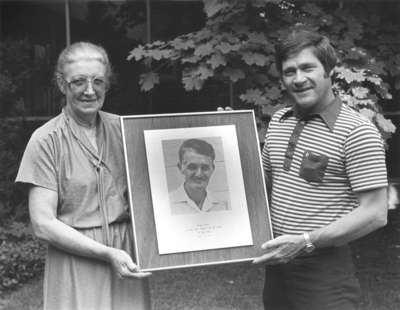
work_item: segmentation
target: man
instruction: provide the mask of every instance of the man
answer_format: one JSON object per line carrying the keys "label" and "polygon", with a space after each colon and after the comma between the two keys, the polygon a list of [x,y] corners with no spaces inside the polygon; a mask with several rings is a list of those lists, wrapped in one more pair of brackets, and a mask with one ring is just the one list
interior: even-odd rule
{"label": "man", "polygon": [[383,142],[374,125],[344,104],[332,93],[331,74],[337,62],[336,54],[328,39],[316,33],[304,30],[294,30],[276,46],[276,63],[281,75],[281,82],[293,102],[292,107],[283,109],[274,114],[269,125],[262,154],[264,168],[272,186],[271,205],[271,215],[275,239],[264,243],[265,254],[255,259],[253,263],[263,263],[267,265],[263,298],[265,308],[269,310],[282,309],[335,309],[339,310],[356,309],[359,296],[359,284],[354,275],[354,268],[348,243],[361,237],[385,225],[387,220],[387,207],[386,194],[387,180]]}
{"label": "man", "polygon": [[207,191],[207,187],[215,168],[214,162],[215,158],[215,151],[211,144],[201,139],[190,139],[184,141],[179,150],[179,160],[177,167],[184,177],[184,183],[177,189],[170,193],[170,201],[172,214],[186,214],[225,210],[229,210],[229,205],[227,201],[220,201],[209,191]]}

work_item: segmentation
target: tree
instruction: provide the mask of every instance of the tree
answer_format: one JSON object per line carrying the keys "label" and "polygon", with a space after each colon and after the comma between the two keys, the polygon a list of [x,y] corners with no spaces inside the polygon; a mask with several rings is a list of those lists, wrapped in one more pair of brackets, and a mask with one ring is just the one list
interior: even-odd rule
{"label": "tree", "polygon": [[[395,130],[394,124],[382,115],[382,106],[387,101],[392,99],[388,83],[384,80],[390,78],[395,79],[395,88],[400,89],[400,69],[393,69],[393,63],[400,63],[400,58],[396,56],[395,47],[391,42],[399,42],[399,36],[395,27],[386,29],[387,40],[377,49],[371,42],[374,32],[374,26],[384,22],[378,14],[355,15],[351,6],[345,8],[341,2],[328,2],[324,4],[278,0],[204,0],[204,9],[207,19],[204,27],[199,31],[182,35],[168,42],[157,41],[150,44],[138,46],[129,53],[128,60],[136,60],[146,64],[149,71],[141,74],[139,82],[143,91],[151,91],[160,80],[158,72],[165,66],[176,66],[182,73],[181,80],[186,91],[200,91],[207,81],[214,80],[233,84],[235,91],[235,101],[237,105],[251,106],[255,108],[258,116],[269,114],[285,103],[284,94],[280,88],[278,72],[273,64],[274,45],[280,35],[296,24],[316,30],[328,35],[339,52],[342,60],[341,64],[336,68],[333,78],[335,91],[345,103],[357,110],[376,124],[386,140]],[[386,56],[386,62],[381,58]]]}

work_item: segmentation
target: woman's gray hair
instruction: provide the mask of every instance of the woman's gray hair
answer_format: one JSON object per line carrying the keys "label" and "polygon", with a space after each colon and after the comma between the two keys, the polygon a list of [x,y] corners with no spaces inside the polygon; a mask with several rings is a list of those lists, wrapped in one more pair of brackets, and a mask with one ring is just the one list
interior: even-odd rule
{"label": "woman's gray hair", "polygon": [[112,74],[112,70],[108,55],[104,48],[98,45],[88,42],[77,42],[67,46],[60,54],[56,66],[55,73],[55,77],[58,81],[62,76],[64,72],[64,65],[71,63],[83,58],[90,59],[96,59],[103,63],[106,69],[106,73],[105,77],[108,83],[110,82]]}

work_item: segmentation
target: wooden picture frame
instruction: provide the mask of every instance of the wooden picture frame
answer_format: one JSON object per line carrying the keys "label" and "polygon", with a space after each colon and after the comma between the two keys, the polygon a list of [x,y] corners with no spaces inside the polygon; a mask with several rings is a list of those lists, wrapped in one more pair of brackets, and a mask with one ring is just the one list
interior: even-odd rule
{"label": "wooden picture frame", "polygon": [[[254,114],[252,110],[191,113],[121,116],[121,123],[125,160],[127,175],[130,207],[135,246],[135,255],[134,259],[140,270],[149,271],[249,261],[262,254],[261,244],[273,238],[264,176],[262,167],[259,144]],[[229,176],[230,171],[240,170],[240,175],[243,179],[243,192],[251,237],[251,243],[244,242],[237,246],[228,242],[225,246],[218,247],[218,241],[212,249],[202,245],[199,250],[195,245],[187,250],[174,250],[160,253],[162,243],[159,239],[165,236],[166,230],[161,234],[159,228],[163,220],[160,216],[160,207],[158,201],[165,201],[162,191],[154,185],[163,177],[152,171],[155,162],[159,162],[160,153],[157,149],[153,150],[160,139],[158,135],[165,133],[169,140],[176,135],[194,135],[195,138],[199,136],[221,135],[225,141],[233,140],[231,134],[225,135],[224,130],[231,132],[234,127],[239,163],[233,164],[230,154],[233,149],[227,146],[225,151],[226,165],[225,169],[228,173],[228,180],[238,178]],[[229,213],[215,212],[213,218],[218,217],[223,221]],[[154,134],[157,143],[149,143],[148,136]],[[166,241],[173,247],[174,242],[173,237],[168,237]],[[236,236],[240,235],[240,228],[236,224],[234,231],[238,232]],[[201,219],[205,218],[210,215],[198,215]],[[215,233],[210,229],[210,234]],[[221,234],[222,239],[226,234]],[[235,188],[232,192],[238,192]]]}

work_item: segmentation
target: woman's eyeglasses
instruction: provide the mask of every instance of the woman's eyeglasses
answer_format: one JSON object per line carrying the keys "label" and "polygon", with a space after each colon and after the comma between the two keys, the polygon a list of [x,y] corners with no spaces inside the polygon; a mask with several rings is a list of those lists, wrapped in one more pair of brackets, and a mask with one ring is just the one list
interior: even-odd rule
{"label": "woman's eyeglasses", "polygon": [[67,84],[71,91],[76,92],[81,92],[86,91],[89,86],[89,84],[92,86],[93,90],[100,92],[107,90],[108,86],[108,84],[105,78],[103,77],[88,77],[80,76],[82,77],[78,77],[71,79],[71,81],[64,80]]}

